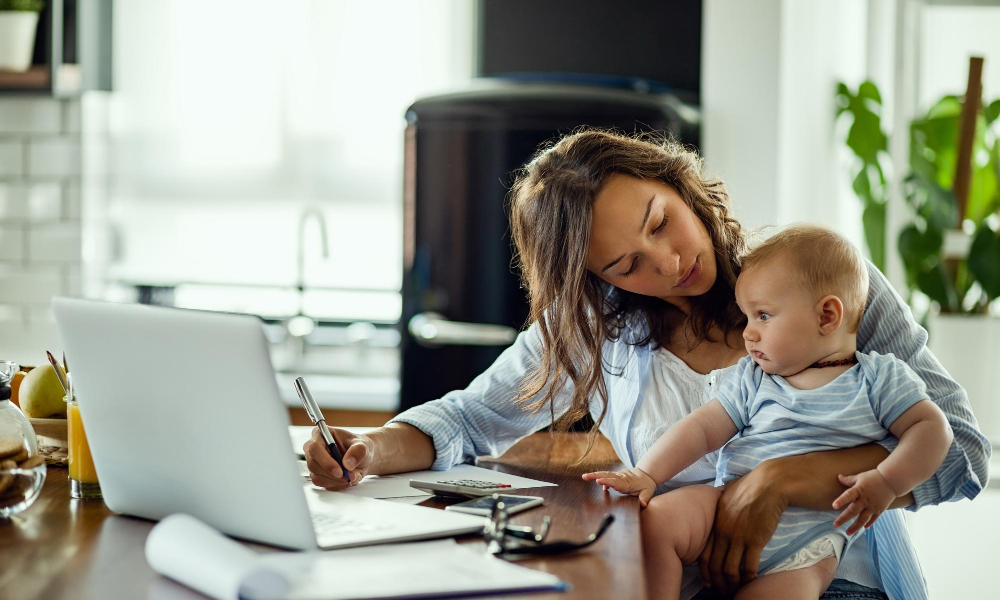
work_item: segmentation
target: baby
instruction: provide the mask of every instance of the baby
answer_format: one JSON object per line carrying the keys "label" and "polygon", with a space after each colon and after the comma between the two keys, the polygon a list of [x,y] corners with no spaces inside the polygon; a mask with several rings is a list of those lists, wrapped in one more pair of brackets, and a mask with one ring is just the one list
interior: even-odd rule
{"label": "baby", "polygon": [[665,585],[664,597],[679,598],[683,565],[695,563],[706,543],[722,487],[694,485],[671,491],[650,502],[657,485],[672,478],[704,455],[722,447],[715,485],[720,486],[746,474],[765,459],[859,445],[883,439],[890,433],[900,439],[897,448],[875,469],[839,479],[848,488],[833,504],[829,512],[789,507],[761,555],[759,576],[738,591],[736,598],[818,598],[831,583],[843,550],[866,528],[870,527],[891,502],[931,477],[941,465],[952,440],[952,432],[941,410],[927,398],[925,385],[907,365],[892,355],[858,353],[856,339],[868,292],[867,267],[857,250],[840,235],[820,227],[801,225],[782,230],[746,256],[735,290],[737,304],[748,319],[743,336],[749,356],[741,359],[730,376],[720,382],[713,399],[668,429],[634,467],[621,472],[586,473],[583,478],[637,497],[646,510],[668,511],[677,526],[663,530],[663,571],[655,577]]}

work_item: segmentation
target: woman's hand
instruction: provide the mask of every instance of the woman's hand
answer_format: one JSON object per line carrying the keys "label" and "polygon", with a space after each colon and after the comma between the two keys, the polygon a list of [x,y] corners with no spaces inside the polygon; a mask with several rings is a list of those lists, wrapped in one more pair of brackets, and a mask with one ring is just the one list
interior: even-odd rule
{"label": "woman's hand", "polygon": [[718,502],[712,531],[699,558],[699,568],[703,582],[706,586],[724,594],[733,594],[737,589],[755,578],[759,567],[761,552],[773,534],[788,503],[772,483],[778,480],[771,463],[765,462],[748,474],[727,484]]}
{"label": "woman's hand", "polygon": [[341,450],[347,448],[343,453],[343,465],[350,473],[350,480],[346,479],[341,468],[330,454],[326,444],[317,428],[313,428],[311,437],[302,447],[313,484],[328,490],[339,490],[358,484],[368,472],[373,463],[375,445],[368,436],[354,434],[342,429],[329,428]]}
{"label": "woman's hand", "polygon": [[878,469],[873,469],[854,475],[838,475],[839,482],[849,487],[844,493],[833,502],[832,507],[837,510],[846,507],[834,522],[834,527],[839,527],[853,518],[857,517],[853,524],[848,528],[847,533],[851,536],[862,528],[868,529],[898,496]]}
{"label": "woman's hand", "polygon": [[611,488],[621,493],[638,496],[641,507],[645,508],[652,497],[656,487],[656,482],[646,472],[636,468],[629,468],[619,472],[606,471],[592,472],[583,474],[582,479],[589,481],[595,481],[606,489]]}

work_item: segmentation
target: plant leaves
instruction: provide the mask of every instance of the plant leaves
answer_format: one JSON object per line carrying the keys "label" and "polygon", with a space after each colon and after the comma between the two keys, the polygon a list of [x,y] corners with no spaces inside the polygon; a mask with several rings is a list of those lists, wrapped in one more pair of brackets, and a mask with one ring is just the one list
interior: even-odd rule
{"label": "plant leaves", "polygon": [[855,194],[860,198],[866,201],[871,199],[871,187],[867,169],[863,167],[856,176],[852,184],[852,188]]}
{"label": "plant leaves", "polygon": [[849,109],[854,98],[849,89],[843,82],[838,82],[835,97],[835,101],[837,108],[836,117],[838,117]]}
{"label": "plant leaves", "polygon": [[898,249],[905,266],[913,269],[914,273],[921,270],[925,270],[925,265],[932,257],[936,259],[941,250],[943,242],[943,237],[940,231],[931,229],[921,232],[915,225],[911,224],[902,230],[898,239]]}
{"label": "plant leaves", "polygon": [[985,117],[987,124],[990,124],[1000,116],[1000,99],[995,100],[986,107],[985,112]]}
{"label": "plant leaves", "polygon": [[957,204],[953,190],[942,189],[935,181],[925,179],[920,173],[912,173],[906,180],[908,194],[906,199],[927,224],[928,229],[942,230],[955,227],[957,222]]}
{"label": "plant leaves", "polygon": [[887,140],[882,130],[879,116],[872,112],[864,110],[855,113],[855,119],[848,134],[847,144],[861,159],[867,163],[877,162],[877,152],[886,150]]}
{"label": "plant leaves", "polygon": [[934,165],[934,178],[941,187],[948,189],[952,187],[955,168],[959,124],[957,115],[953,116],[946,115],[913,122],[911,129],[911,159],[914,154],[922,156]]}
{"label": "plant leaves", "polygon": [[978,228],[969,251],[968,266],[982,286],[990,301],[1000,295],[1000,235],[984,223]]}
{"label": "plant leaves", "polygon": [[966,210],[966,218],[970,219],[977,226],[990,214],[996,210],[998,198],[998,186],[996,169],[994,165],[987,163],[986,165],[973,169],[967,201]]}
{"label": "plant leaves", "polygon": [[882,100],[878,88],[872,81],[866,80],[859,85],[857,97],[871,99],[881,106]]}
{"label": "plant leaves", "polygon": [[953,285],[941,263],[937,263],[931,269],[918,271],[916,279],[920,290],[933,300],[939,303],[942,312],[957,312],[959,305],[958,298]]}
{"label": "plant leaves", "polygon": [[886,213],[885,204],[877,202],[867,202],[862,217],[865,237],[872,262],[881,271],[885,272],[886,220]]}
{"label": "plant leaves", "polygon": [[936,104],[931,107],[927,114],[927,119],[948,118],[957,118],[961,113],[962,107],[962,103],[958,96],[952,95],[946,95],[939,100]]}

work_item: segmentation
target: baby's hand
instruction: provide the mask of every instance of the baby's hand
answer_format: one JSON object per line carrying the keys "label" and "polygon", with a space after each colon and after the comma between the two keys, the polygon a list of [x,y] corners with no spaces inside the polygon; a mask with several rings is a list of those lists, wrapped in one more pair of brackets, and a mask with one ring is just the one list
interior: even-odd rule
{"label": "baby's hand", "polygon": [[868,529],[896,498],[896,494],[877,468],[854,475],[839,475],[838,478],[841,483],[849,488],[833,502],[833,508],[838,509],[847,506],[834,522],[834,527],[839,527],[856,516],[858,517],[846,532],[851,535],[863,527]]}
{"label": "baby's hand", "polygon": [[652,497],[657,483],[645,472],[637,468],[629,468],[619,472],[603,471],[586,473],[582,476],[584,480],[593,481],[607,488],[612,488],[619,492],[631,495],[638,495],[641,507],[645,508]]}

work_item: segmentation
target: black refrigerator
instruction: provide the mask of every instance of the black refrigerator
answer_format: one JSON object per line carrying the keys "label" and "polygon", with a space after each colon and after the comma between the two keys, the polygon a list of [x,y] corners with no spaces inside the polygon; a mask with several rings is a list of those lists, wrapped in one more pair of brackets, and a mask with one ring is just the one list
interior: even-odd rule
{"label": "black refrigerator", "polygon": [[407,111],[404,160],[404,266],[401,329],[401,411],[464,387],[489,367],[527,324],[528,302],[512,260],[513,251],[509,234],[507,193],[513,181],[514,171],[528,161],[540,144],[582,126],[613,127],[623,131],[667,131],[686,144],[698,145],[698,111],[670,94],[568,84],[559,85],[478,79],[474,88],[417,100]]}

